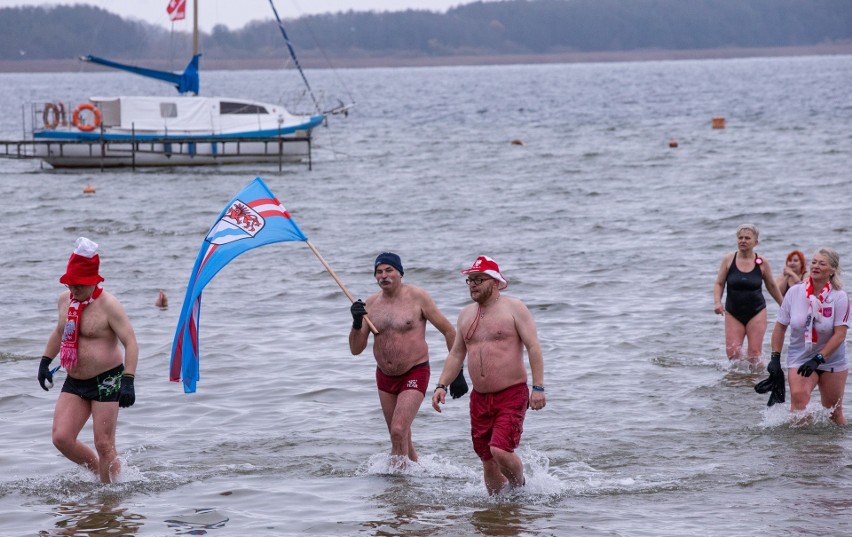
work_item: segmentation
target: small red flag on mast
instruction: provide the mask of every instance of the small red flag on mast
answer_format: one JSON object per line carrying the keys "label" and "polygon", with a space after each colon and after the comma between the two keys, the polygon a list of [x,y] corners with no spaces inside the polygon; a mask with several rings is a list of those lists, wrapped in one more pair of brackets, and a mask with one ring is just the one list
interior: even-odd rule
{"label": "small red flag on mast", "polygon": [[170,0],[167,6],[167,13],[172,21],[184,20],[186,15],[186,0]]}

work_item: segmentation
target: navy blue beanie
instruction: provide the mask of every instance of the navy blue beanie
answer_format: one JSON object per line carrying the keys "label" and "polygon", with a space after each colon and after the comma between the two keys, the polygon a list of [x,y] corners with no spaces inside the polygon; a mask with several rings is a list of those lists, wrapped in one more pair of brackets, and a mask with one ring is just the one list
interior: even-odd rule
{"label": "navy blue beanie", "polygon": [[389,252],[383,252],[377,256],[374,266],[374,276],[377,269],[380,264],[386,264],[391,266],[397,270],[402,277],[404,275],[404,271],[402,265],[400,257],[397,254]]}

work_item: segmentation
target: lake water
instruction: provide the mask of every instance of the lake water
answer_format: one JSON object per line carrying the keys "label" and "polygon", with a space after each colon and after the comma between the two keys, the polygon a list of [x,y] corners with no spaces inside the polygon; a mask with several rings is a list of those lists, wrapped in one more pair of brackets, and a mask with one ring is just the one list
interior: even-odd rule
{"label": "lake water", "polygon": [[[56,173],[29,161],[0,161],[0,193],[6,205],[0,239],[0,290],[8,306],[0,321],[0,535],[15,536],[209,535],[215,537],[314,535],[335,536],[530,536],[837,535],[852,532],[852,445],[847,428],[833,426],[815,406],[813,426],[793,428],[788,419],[789,403],[769,409],[751,387],[765,375],[731,364],[725,358],[723,320],[713,313],[713,281],[724,253],[734,250],[736,225],[753,221],[761,230],[758,248],[778,275],[788,250],[833,246],[852,267],[852,56],[589,64],[308,71],[312,87],[350,93],[357,103],[352,115],[318,131],[312,172],[304,166],[160,170]],[[228,265],[206,289],[201,327],[201,380],[193,396],[167,380],[170,348],[186,284],[203,236],[232,196],[260,174],[355,297],[376,291],[371,262],[384,249],[400,253],[406,270],[404,281],[425,288],[452,321],[469,299],[460,271],[481,253],[495,258],[511,284],[506,293],[526,301],[536,320],[545,358],[546,410],[528,413],[521,448],[528,486],[518,494],[489,498],[469,438],[467,398],[449,402],[439,416],[425,399],[412,431],[422,462],[403,473],[388,469],[389,440],[378,402],[371,349],[354,358],[348,351],[349,302],[304,243],[280,243],[249,252]],[[124,302],[141,347],[135,406],[120,411],[117,447],[126,468],[119,483],[103,486],[59,455],[49,440],[58,387],[44,393],[35,381],[39,358],[57,315],[58,282],[75,239],[82,234],[100,243],[105,286]],[[19,138],[22,102],[169,90],[122,73],[1,74],[0,138]],[[202,73],[202,92],[276,101],[294,93],[279,71]],[[434,384],[445,356],[441,335],[428,328]],[[172,299],[167,311],[152,305],[160,288]],[[767,295],[770,330],[778,308]],[[711,129],[714,116],[726,118],[726,129]],[[90,425],[80,437],[92,442]]]}

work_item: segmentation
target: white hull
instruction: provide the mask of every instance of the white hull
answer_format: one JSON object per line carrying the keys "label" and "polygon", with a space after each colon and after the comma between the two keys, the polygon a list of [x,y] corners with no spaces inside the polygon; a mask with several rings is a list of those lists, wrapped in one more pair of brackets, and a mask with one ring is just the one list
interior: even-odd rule
{"label": "white hull", "polygon": [[310,158],[312,130],[324,121],[324,116],[296,116],[277,105],[234,99],[177,96],[173,97],[133,97],[91,98],[89,103],[79,104],[70,118],[65,104],[46,103],[43,108],[34,107],[34,118],[42,117],[44,127],[33,129],[35,156],[56,168],[85,168],[137,166],[189,166],[275,162],[284,163],[299,162]]}

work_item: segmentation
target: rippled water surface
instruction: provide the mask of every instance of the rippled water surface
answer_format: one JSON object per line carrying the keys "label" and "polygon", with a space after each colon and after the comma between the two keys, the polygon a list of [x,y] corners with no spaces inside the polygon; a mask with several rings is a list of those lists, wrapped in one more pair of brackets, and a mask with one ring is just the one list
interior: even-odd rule
{"label": "rippled water surface", "polygon": [[[814,407],[814,426],[791,428],[786,407],[768,410],[751,387],[764,375],[729,365],[724,352],[723,320],[713,313],[712,286],[721,257],[735,248],[734,229],[744,221],[759,225],[762,252],[778,274],[788,250],[833,246],[852,267],[852,102],[849,98],[852,56],[563,65],[309,71],[313,87],[347,87],[358,103],[350,116],[318,132],[313,171],[302,166],[134,171],[51,172],[34,162],[0,161],[0,193],[4,202],[0,289],[7,305],[0,319],[0,535],[68,535],[212,536],[353,535],[840,535],[852,530],[850,440],[846,429],[834,426]],[[348,353],[349,303],[306,245],[286,242],[251,251],[228,265],[205,290],[201,328],[202,378],[193,396],[168,381],[169,352],[186,283],[204,234],[232,195],[260,174],[353,294],[362,298],[376,289],[370,263],[384,249],[401,253],[406,282],[426,288],[451,321],[469,300],[460,270],[481,253],[495,258],[511,284],[506,293],[526,301],[535,316],[544,351],[548,406],[528,414],[520,453],[528,472],[525,491],[496,499],[487,497],[468,433],[467,398],[449,402],[440,416],[424,401],[413,431],[422,463],[402,473],[389,471],[387,430],[380,412],[370,352],[354,357]],[[49,438],[57,389],[44,393],[35,380],[39,357],[55,320],[59,284],[73,241],[82,234],[100,243],[105,286],[123,300],[141,345],[136,404],[120,413],[117,447],[126,466],[121,482],[102,487],[57,453]],[[21,102],[160,90],[121,73],[2,74],[1,138],[20,137]],[[277,101],[282,93],[279,72],[205,72],[202,92]],[[445,356],[441,335],[429,327],[434,383]],[[170,294],[171,308],[161,311],[152,305],[160,288]],[[726,117],[726,129],[710,129],[713,116]],[[768,296],[770,324],[778,309]]]}

